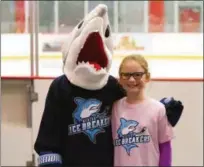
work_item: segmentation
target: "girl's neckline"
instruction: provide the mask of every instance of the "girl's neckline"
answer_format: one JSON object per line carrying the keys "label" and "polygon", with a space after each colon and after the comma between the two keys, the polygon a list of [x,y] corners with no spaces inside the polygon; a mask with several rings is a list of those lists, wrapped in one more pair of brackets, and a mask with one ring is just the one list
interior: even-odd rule
{"label": "girl's neckline", "polygon": [[149,100],[150,99],[146,97],[145,99],[137,103],[131,103],[127,102],[127,97],[124,97],[122,101],[123,105],[128,108],[137,108],[146,104]]}

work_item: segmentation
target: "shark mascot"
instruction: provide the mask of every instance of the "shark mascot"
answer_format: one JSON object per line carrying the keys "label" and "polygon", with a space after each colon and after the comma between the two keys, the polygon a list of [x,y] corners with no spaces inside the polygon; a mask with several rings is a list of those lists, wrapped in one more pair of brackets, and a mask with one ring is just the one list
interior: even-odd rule
{"label": "shark mascot", "polygon": [[[87,15],[72,31],[67,42],[64,46],[63,55],[63,68],[64,74],[56,78],[50,85],[46,99],[45,106],[38,134],[34,147],[39,156],[38,160],[39,166],[113,166],[113,145],[110,118],[112,106],[115,101],[125,96],[125,93],[118,83],[117,79],[109,75],[109,71],[111,66],[113,51],[113,44],[107,11],[107,6],[100,4]],[[172,126],[175,126],[181,115],[183,108],[182,103],[171,98],[164,98],[160,101],[166,106],[168,118]]]}

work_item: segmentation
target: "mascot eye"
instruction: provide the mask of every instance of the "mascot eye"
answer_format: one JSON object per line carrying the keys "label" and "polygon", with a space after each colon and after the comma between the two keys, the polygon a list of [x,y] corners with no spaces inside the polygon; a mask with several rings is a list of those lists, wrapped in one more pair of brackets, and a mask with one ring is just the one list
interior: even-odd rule
{"label": "mascot eye", "polygon": [[78,28],[79,30],[82,26],[84,21],[81,21],[79,25],[78,24]]}
{"label": "mascot eye", "polygon": [[108,25],[105,32],[105,36],[107,39],[110,35],[110,26]]}

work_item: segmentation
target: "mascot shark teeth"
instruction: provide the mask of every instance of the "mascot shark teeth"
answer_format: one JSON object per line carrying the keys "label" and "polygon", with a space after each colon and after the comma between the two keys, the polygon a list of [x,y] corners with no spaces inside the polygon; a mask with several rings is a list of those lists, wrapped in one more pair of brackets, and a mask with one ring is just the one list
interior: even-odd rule
{"label": "mascot shark teeth", "polygon": [[90,90],[95,90],[100,89],[106,85],[109,76],[108,73],[111,67],[113,51],[113,46],[110,26],[108,17],[107,12],[107,6],[100,4],[84,18],[84,20],[79,23],[74,29],[70,35],[66,45],[65,44],[63,52],[64,72],[70,82],[80,87]]}
{"label": "mascot shark teeth", "polygon": [[[38,161],[39,166],[53,167],[68,166],[113,166],[113,157],[114,153],[111,126],[112,107],[115,101],[119,100],[125,96],[125,92],[118,82],[118,80],[109,74],[112,62],[113,48],[113,42],[107,9],[107,5],[100,4],[93,9],[73,30],[69,35],[63,46],[62,52],[63,56],[63,68],[64,74],[54,79],[49,87],[45,102],[43,114],[34,148],[39,156]],[[178,121],[182,112],[182,104],[173,99],[167,100],[163,97],[162,101],[165,105],[171,119],[170,123],[174,126]]]}

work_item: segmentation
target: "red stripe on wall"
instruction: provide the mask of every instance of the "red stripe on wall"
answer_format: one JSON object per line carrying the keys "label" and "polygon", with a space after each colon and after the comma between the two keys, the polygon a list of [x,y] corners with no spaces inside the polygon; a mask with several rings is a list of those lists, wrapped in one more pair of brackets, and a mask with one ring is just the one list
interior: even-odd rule
{"label": "red stripe on wall", "polygon": [[25,1],[15,1],[15,12],[16,28],[16,33],[24,33],[25,31]]}
{"label": "red stripe on wall", "polygon": [[164,32],[164,28],[165,12],[165,4],[164,0],[160,0],[156,1],[150,0],[149,3],[149,32]]}
{"label": "red stripe on wall", "polygon": [[[4,80],[52,80],[56,78],[57,77],[41,76],[1,76],[1,79]],[[151,81],[166,82],[204,82],[204,79],[202,78],[152,78]]]}

